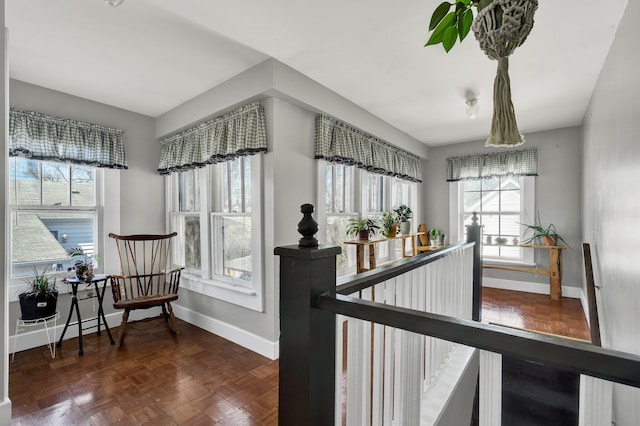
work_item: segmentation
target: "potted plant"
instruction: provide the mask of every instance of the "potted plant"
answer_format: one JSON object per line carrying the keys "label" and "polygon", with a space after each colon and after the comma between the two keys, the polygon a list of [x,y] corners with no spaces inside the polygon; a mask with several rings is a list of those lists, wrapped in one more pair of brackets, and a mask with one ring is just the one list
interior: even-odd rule
{"label": "potted plant", "polygon": [[411,229],[411,223],[409,219],[413,218],[412,217],[412,211],[407,205],[403,204],[396,209],[394,209],[394,213],[398,222],[401,224],[399,226],[401,234],[409,234]]}
{"label": "potted plant", "polygon": [[369,240],[370,235],[374,235],[379,228],[378,223],[374,219],[366,218],[362,218],[360,219],[350,219],[349,223],[347,226],[347,235],[351,235],[356,236],[358,240]]}
{"label": "potted plant", "polygon": [[525,234],[530,231],[532,232],[532,236],[525,240],[523,244],[531,244],[537,240],[540,241],[546,245],[553,246],[557,245],[559,240],[568,245],[564,239],[558,234],[555,225],[551,222],[547,227],[543,226],[538,212],[535,223],[533,224],[519,224],[527,228],[524,233]]}
{"label": "potted plant", "polygon": [[45,318],[56,313],[58,291],[56,288],[56,276],[46,276],[49,266],[48,264],[40,274],[34,266],[34,278],[27,280],[28,288],[19,295],[19,299],[21,311],[21,318],[24,320],[32,320],[41,318]]}
{"label": "potted plant", "polygon": [[442,232],[438,229],[436,228],[432,228],[429,233],[430,239],[430,245],[433,247],[440,245],[440,238],[442,234]]}
{"label": "potted plant", "polygon": [[392,213],[386,212],[382,216],[380,222],[382,229],[382,234],[388,238],[392,238],[396,236],[397,232],[397,224],[395,216]]}
{"label": "potted plant", "polygon": [[76,260],[73,267],[68,268],[68,272],[74,271],[77,279],[83,282],[88,283],[93,279],[94,275],[94,262],[95,260],[93,256],[87,255],[81,247],[75,247],[67,250],[67,254],[71,257],[82,257]]}

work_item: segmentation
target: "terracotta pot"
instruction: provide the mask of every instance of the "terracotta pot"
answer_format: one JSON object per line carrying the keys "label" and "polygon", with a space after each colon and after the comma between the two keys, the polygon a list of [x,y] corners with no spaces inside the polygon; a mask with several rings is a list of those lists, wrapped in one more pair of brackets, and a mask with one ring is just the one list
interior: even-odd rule
{"label": "terracotta pot", "polygon": [[388,238],[392,238],[396,237],[397,233],[397,229],[398,227],[396,223],[394,223],[389,231],[386,236]]}
{"label": "terracotta pot", "polygon": [[543,240],[545,245],[550,246],[554,246],[556,245],[556,241],[551,237],[547,236],[543,236]]}

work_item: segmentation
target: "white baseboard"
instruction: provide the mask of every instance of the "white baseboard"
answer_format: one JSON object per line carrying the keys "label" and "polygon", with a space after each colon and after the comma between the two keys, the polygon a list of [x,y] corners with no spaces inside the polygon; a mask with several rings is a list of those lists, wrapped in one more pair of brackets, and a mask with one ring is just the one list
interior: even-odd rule
{"label": "white baseboard", "polygon": [[[222,337],[273,360],[279,357],[279,342],[272,342],[232,325],[190,310],[174,303],[172,304],[176,317]],[[39,326],[32,329],[22,330],[18,336],[10,336],[9,343],[9,353],[13,353],[14,343],[16,352],[47,345],[47,337],[44,327]],[[131,311],[128,321],[135,321],[159,315],[161,311],[159,307],[147,309]],[[53,340],[54,345],[61,336],[67,318],[66,314],[62,314],[55,327],[55,336]],[[121,321],[122,311],[106,315],[106,319],[110,328],[118,327]],[[64,335],[64,341],[78,337],[78,324],[71,324]],[[84,335],[95,332],[95,328],[84,332]],[[117,340],[117,332],[113,337]],[[2,413],[0,404],[0,419]],[[72,320],[76,320],[74,315]]]}
{"label": "white baseboard", "polygon": [[274,360],[279,357],[279,345],[278,341],[273,342],[256,335],[238,327],[204,315],[176,304],[173,304],[173,309],[176,316],[181,319],[244,347],[268,358]]}
{"label": "white baseboard", "polygon": [[[516,291],[520,291],[532,293],[549,295],[550,291],[549,284],[545,284],[525,281],[517,281],[486,277],[482,278],[483,287],[495,288]],[[562,296],[565,297],[581,299],[583,298],[583,292],[581,288],[569,286],[562,286]]]}
{"label": "white baseboard", "polygon": [[11,401],[7,398],[6,398],[1,402],[0,403],[0,424],[5,425],[9,425],[11,422],[11,413],[12,405]]}

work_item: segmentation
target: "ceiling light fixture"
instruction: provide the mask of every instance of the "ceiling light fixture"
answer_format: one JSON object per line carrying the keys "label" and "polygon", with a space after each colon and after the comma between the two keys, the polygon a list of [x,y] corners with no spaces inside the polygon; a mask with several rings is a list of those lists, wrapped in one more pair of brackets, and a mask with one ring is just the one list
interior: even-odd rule
{"label": "ceiling light fixture", "polygon": [[479,106],[478,99],[474,97],[466,100],[466,106],[465,110],[467,115],[470,119],[474,119],[478,116],[479,110]]}
{"label": "ceiling light fixture", "polygon": [[124,0],[104,0],[105,4],[115,8],[122,4]]}

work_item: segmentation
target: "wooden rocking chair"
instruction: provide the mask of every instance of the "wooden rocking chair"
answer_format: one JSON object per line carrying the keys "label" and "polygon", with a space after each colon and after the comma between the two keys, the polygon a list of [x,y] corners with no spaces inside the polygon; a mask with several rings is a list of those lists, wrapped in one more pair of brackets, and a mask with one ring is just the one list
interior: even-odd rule
{"label": "wooden rocking chair", "polygon": [[178,289],[182,267],[169,270],[169,263],[172,238],[178,234],[174,233],[167,235],[134,235],[122,236],[110,233],[108,237],[115,238],[121,266],[121,275],[111,275],[111,284],[115,309],[124,309],[119,333],[118,346],[122,345],[130,310],[143,309],[159,306],[163,309],[160,317],[173,333],[178,334],[175,318],[170,302],[178,299]]}

